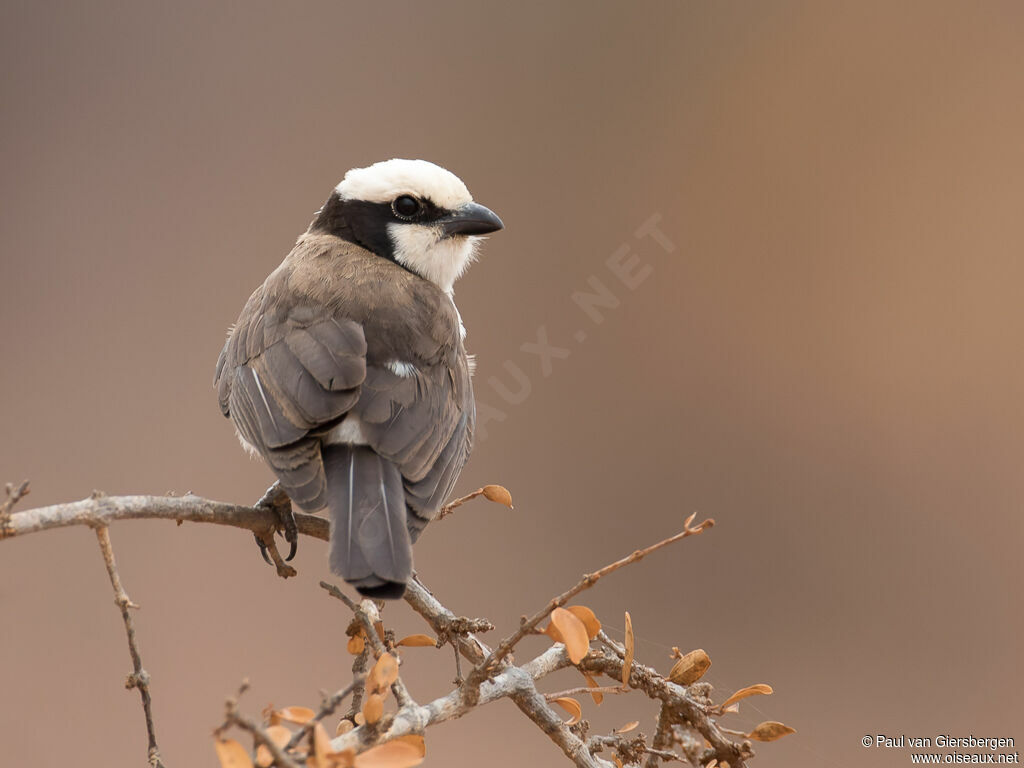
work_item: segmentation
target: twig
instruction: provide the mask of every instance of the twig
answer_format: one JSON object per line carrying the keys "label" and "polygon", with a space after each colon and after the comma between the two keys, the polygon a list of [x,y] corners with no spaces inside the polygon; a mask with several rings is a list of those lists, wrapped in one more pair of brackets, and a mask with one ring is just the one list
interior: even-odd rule
{"label": "twig", "polygon": [[652,750],[649,751],[649,756],[646,762],[645,768],[658,768],[660,755],[658,751],[671,747],[672,743],[672,736],[671,732],[672,728],[671,711],[669,704],[663,702],[660,710],[655,734],[652,743]]}
{"label": "twig", "polygon": [[115,596],[115,603],[119,606],[126,631],[130,655],[133,663],[133,671],[126,680],[125,688],[138,688],[142,702],[148,738],[148,761],[152,768],[164,768],[156,739],[152,711],[152,702],[150,692],[150,677],[144,668],[136,641],[134,625],[130,609],[139,607],[132,603],[122,586],[117,569],[107,525],[100,525],[95,528],[95,532]]}
{"label": "twig", "polygon": [[[95,526],[99,524],[129,519],[159,519],[217,524],[246,529],[256,533],[264,533],[276,530],[279,520],[271,509],[217,502],[191,495],[178,497],[164,496],[111,496],[95,495],[88,499],[22,511],[10,514],[9,529],[2,537],[14,537],[51,529],[77,525]],[[327,541],[329,537],[329,524],[325,518],[296,512],[295,517],[299,533]]]}
{"label": "twig", "polygon": [[332,714],[344,699],[348,697],[357,687],[361,687],[365,681],[365,675],[357,675],[348,686],[337,691],[323,700],[320,710],[315,714],[313,718],[296,731],[284,748],[284,752],[290,752],[315,728],[316,724]]}
{"label": "twig", "polygon": [[221,738],[224,731],[232,725],[236,726],[251,734],[256,742],[266,748],[271,755],[277,768],[303,768],[286,753],[287,748],[284,750],[271,739],[264,728],[238,711],[238,699],[248,688],[248,681],[243,681],[236,697],[227,698],[225,704],[225,722],[213,732],[217,738]]}
{"label": "twig", "polygon": [[600,686],[596,687],[580,686],[553,693],[545,693],[544,695],[547,701],[553,701],[559,698],[563,698],[576,695],[598,693],[619,694],[628,693],[632,689],[624,688],[620,685],[615,686]]}
{"label": "twig", "polygon": [[0,503],[0,539],[8,535],[7,529],[9,524],[12,510],[19,500],[30,492],[29,484],[29,480],[25,479],[19,486],[15,487],[13,483],[7,483],[5,486],[5,497]]}
{"label": "twig", "polygon": [[[378,658],[388,651],[377,631],[375,625],[375,616],[371,617],[369,610],[371,606],[376,616],[376,608],[371,601],[364,600],[361,604],[357,604],[349,598],[337,587],[327,582],[321,581],[319,585],[332,596],[344,602],[353,612],[362,625],[368,642]],[[404,683],[399,676],[391,686],[396,699],[400,707],[411,704],[415,704]]]}
{"label": "twig", "polygon": [[443,519],[451,514],[458,507],[484,494],[486,490],[482,487],[462,497],[456,499],[443,506],[436,517],[437,521]]}
{"label": "twig", "polygon": [[532,633],[544,619],[548,617],[555,609],[564,605],[577,594],[592,586],[603,577],[619,569],[642,559],[653,552],[690,536],[697,535],[715,524],[713,519],[707,519],[694,527],[690,527],[695,515],[691,515],[685,522],[683,531],[643,549],[634,551],[631,555],[607,565],[595,572],[585,575],[578,583],[562,594],[554,598],[542,609],[521,623],[519,629],[501,642],[499,646],[469,675],[466,685],[471,687],[478,686],[490,673],[494,666],[505,658],[523,638]]}

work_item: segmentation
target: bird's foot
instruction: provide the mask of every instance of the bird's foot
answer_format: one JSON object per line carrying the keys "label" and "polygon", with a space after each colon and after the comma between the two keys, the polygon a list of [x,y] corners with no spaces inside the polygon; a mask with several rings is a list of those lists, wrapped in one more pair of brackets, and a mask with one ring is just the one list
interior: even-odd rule
{"label": "bird's foot", "polygon": [[[298,531],[290,499],[285,491],[275,482],[255,505],[258,508],[268,509],[277,517],[277,524],[266,533],[254,533],[255,540],[265,561],[276,568],[278,574],[283,578],[296,575],[295,569],[286,563],[293,559],[297,551]],[[274,534],[277,529],[283,530],[285,540],[289,543],[289,555],[282,559],[274,540]]]}

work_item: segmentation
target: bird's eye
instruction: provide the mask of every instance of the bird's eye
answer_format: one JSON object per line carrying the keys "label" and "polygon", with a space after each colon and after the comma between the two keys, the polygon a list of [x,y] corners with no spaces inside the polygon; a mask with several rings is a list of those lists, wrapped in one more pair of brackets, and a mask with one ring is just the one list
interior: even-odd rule
{"label": "bird's eye", "polygon": [[421,202],[414,197],[409,195],[401,195],[394,200],[392,204],[392,209],[397,216],[404,219],[411,219],[421,210]]}

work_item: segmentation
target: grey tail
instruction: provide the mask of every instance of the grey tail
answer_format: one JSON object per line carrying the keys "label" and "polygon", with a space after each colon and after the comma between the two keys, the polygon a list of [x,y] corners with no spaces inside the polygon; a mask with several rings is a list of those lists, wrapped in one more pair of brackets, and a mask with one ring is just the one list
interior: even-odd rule
{"label": "grey tail", "polygon": [[402,477],[395,465],[379,456],[367,446],[343,444],[322,446],[322,455],[326,478],[330,529],[329,562],[331,570],[356,588],[362,595],[377,599],[398,599],[403,595],[412,571],[412,548],[406,521],[407,516]]}

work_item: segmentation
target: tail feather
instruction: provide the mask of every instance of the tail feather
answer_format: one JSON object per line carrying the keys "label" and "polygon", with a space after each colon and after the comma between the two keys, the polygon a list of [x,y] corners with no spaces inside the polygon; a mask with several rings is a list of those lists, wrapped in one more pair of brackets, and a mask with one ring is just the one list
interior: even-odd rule
{"label": "tail feather", "polygon": [[389,599],[401,597],[412,572],[411,540],[407,529],[405,500],[401,474],[395,465],[382,458],[366,446],[339,444],[324,446],[322,453],[327,485],[327,503],[331,528],[329,563],[332,570],[366,596]]}

